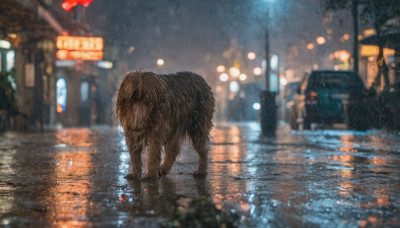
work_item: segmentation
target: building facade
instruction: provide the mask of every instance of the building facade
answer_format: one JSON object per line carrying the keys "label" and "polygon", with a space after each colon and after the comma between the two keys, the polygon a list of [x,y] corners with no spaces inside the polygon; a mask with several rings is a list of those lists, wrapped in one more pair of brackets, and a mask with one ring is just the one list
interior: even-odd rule
{"label": "building facade", "polygon": [[[1,0],[0,5],[1,11],[6,13],[0,16],[0,61],[1,77],[6,78],[13,87],[16,97],[15,101],[18,109],[18,113],[12,113],[4,108],[0,110],[1,116],[0,129],[23,130],[42,130],[48,127],[60,126],[64,127],[81,126],[88,126],[96,120],[96,105],[95,96],[98,85],[96,61],[70,60],[58,60],[56,55],[57,49],[57,36],[64,35],[89,37],[93,35],[90,30],[81,20],[84,8],[81,7],[66,13],[61,7],[61,2],[54,2],[50,0]],[[64,106],[60,108],[60,101]]]}

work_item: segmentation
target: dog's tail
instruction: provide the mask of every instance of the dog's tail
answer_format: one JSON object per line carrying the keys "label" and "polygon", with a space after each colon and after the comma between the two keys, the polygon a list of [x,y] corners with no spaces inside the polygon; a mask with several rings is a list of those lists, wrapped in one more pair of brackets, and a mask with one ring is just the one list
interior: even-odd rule
{"label": "dog's tail", "polygon": [[[154,105],[162,103],[165,99],[165,95],[167,90],[167,86],[165,81],[160,77],[156,74],[151,72],[147,72],[135,71],[127,74],[123,79],[120,85],[117,96],[116,107],[116,111],[117,115],[121,122],[126,117],[133,114],[133,115],[137,114],[142,116],[149,113],[154,107]],[[138,115],[133,118],[137,121],[143,121],[138,119]],[[145,110],[141,109],[145,108]]]}

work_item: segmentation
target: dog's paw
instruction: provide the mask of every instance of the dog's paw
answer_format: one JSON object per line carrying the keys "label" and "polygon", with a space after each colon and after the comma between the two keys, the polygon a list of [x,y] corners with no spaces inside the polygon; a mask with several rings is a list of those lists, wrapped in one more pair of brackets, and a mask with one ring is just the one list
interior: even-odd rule
{"label": "dog's paw", "polygon": [[206,177],[208,173],[203,171],[204,172],[196,171],[193,173],[193,177],[198,178],[206,178]]}
{"label": "dog's paw", "polygon": [[141,180],[146,181],[154,181],[158,179],[158,176],[154,175],[147,175]]}
{"label": "dog's paw", "polygon": [[158,179],[159,178],[159,174],[157,173],[152,173],[150,174],[146,174],[142,180],[145,181],[154,181]]}
{"label": "dog's paw", "polygon": [[166,176],[168,174],[168,170],[167,172],[166,170],[161,168],[158,173],[158,176],[161,177]]}
{"label": "dog's paw", "polygon": [[129,174],[124,177],[129,180],[139,180],[142,178],[140,176],[132,173]]}

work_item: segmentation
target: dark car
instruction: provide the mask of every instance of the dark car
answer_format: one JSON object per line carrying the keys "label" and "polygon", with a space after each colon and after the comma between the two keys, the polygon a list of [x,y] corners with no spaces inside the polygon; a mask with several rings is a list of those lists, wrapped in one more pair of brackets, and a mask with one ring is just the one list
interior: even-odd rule
{"label": "dark car", "polygon": [[[353,111],[355,104],[359,104],[363,97],[365,92],[365,88],[361,79],[358,75],[351,71],[328,71],[312,71],[309,75],[307,74],[300,85],[291,110],[291,125],[293,129],[298,129],[301,123],[305,129],[310,129],[312,123],[321,123],[329,125],[335,123],[347,123],[350,128],[360,128],[353,123],[355,119],[352,115],[357,112]],[[349,108],[351,108],[352,112],[349,112]]]}

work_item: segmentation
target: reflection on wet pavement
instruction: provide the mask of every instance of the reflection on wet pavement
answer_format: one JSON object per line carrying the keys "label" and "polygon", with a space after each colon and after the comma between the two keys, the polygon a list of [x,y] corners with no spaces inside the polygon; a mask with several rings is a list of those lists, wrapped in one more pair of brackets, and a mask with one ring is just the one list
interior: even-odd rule
{"label": "reflection on wet pavement", "polygon": [[123,137],[118,129],[101,127],[90,129],[66,129],[54,132],[40,133],[6,133],[0,136],[0,226],[64,227],[111,226],[143,226],[156,227],[163,225],[177,214],[185,214],[194,199],[204,198],[210,200],[216,208],[228,213],[239,215],[241,226],[274,227],[322,226],[326,227],[355,226],[359,227],[378,226],[400,226],[400,138],[398,134],[375,130],[364,132],[341,130],[293,131],[283,125],[273,139],[260,137],[260,129],[258,123],[216,123],[211,135],[209,158],[209,175],[205,180],[192,178],[191,174],[197,167],[197,155],[188,141],[182,144],[182,152],[168,176],[154,182],[127,181],[124,177],[130,170],[130,160]]}

